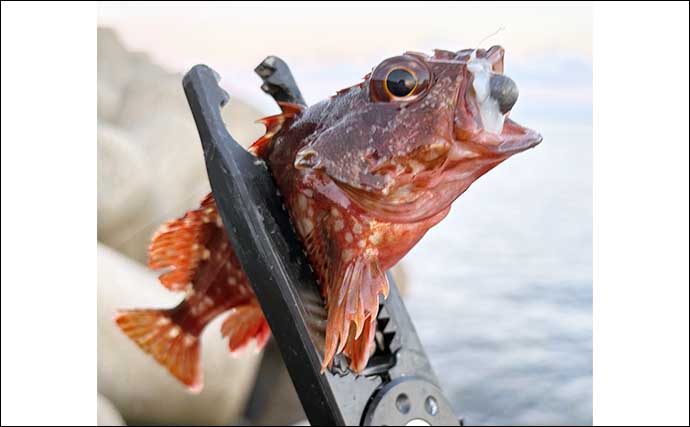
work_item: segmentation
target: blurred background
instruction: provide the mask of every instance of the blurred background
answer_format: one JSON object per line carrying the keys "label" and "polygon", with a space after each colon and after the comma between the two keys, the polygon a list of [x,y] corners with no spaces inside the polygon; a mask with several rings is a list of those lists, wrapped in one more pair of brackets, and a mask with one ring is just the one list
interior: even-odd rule
{"label": "blurred background", "polygon": [[448,218],[435,228],[406,256],[398,273],[406,290],[405,301],[447,396],[469,425],[592,425],[592,118],[591,5],[584,3],[429,3],[335,5],[205,3],[105,3],[99,6],[98,33],[98,360],[99,424],[282,424],[303,419],[289,382],[271,349],[264,357],[250,350],[237,359],[229,355],[214,323],[205,332],[203,358],[206,386],[199,396],[189,394],[159,366],[119,332],[111,320],[116,307],[172,307],[180,298],[159,286],[155,273],[145,270],[147,243],[156,227],[197,204],[208,188],[198,137],[181,88],[181,75],[196,63],[206,63],[221,73],[232,100],[222,112],[232,134],[247,145],[264,132],[254,120],[279,111],[270,98],[262,93],[253,68],[268,54],[280,55],[289,64],[308,103],[314,103],[357,81],[381,60],[408,50],[429,52],[436,47],[451,50],[499,44],[506,48],[505,71],[520,87],[520,97],[510,117],[542,133],[545,141],[535,149],[516,156],[478,180],[454,205]]}

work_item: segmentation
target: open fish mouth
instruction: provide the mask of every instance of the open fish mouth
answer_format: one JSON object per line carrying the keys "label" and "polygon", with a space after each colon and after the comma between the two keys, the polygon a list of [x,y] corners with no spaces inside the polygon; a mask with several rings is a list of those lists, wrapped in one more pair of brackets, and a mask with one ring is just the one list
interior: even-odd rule
{"label": "open fish mouth", "polygon": [[504,49],[499,46],[494,46],[487,50],[481,49],[460,51],[456,54],[466,62],[467,79],[457,104],[455,122],[455,138],[459,141],[466,142],[497,155],[511,155],[533,147],[542,141],[541,135],[535,131],[522,126],[508,118],[511,110],[517,101],[519,93],[517,85],[511,78],[503,74]]}

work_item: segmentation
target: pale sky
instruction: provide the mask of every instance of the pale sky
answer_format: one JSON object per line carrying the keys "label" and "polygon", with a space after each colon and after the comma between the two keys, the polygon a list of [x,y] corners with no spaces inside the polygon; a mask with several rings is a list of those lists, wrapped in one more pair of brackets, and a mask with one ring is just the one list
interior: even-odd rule
{"label": "pale sky", "polygon": [[[108,2],[99,4],[99,25],[113,28],[129,49],[148,53],[153,60],[171,70],[183,73],[197,63],[208,64],[223,76],[222,85],[234,95],[267,111],[276,108],[272,101],[258,90],[259,81],[252,70],[266,55],[275,54],[286,60],[293,71],[308,103],[319,101],[339,89],[356,83],[381,60],[410,50],[430,53],[435,48],[454,50],[500,44],[506,49],[506,73],[517,79],[521,94],[534,105],[554,100],[559,107],[591,106],[592,9],[589,3],[456,2],[368,3],[327,5],[310,3],[270,3],[252,4],[233,2],[220,3],[207,2],[151,3]],[[521,109],[530,106],[520,101]]]}
{"label": "pale sky", "polygon": [[128,45],[151,53],[155,59],[165,64],[185,68],[193,62],[213,62],[222,66],[231,61],[234,65],[255,64],[271,51],[298,61],[366,63],[374,55],[390,56],[406,50],[428,51],[436,47],[452,50],[474,47],[484,38],[501,28],[500,32],[486,40],[482,45],[502,44],[513,58],[550,51],[561,51],[589,58],[591,54],[591,4],[498,2],[489,4],[477,2],[447,3],[379,3],[323,5],[271,3],[263,4],[196,2],[134,4],[126,2],[110,2],[99,5],[99,24],[115,28]]}

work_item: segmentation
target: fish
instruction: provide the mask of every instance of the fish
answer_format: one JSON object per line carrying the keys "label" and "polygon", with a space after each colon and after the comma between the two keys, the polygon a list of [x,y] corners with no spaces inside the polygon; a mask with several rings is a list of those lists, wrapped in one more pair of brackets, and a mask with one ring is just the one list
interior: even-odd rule
{"label": "fish", "polygon": [[[343,355],[350,370],[356,374],[364,370],[373,351],[379,300],[388,296],[389,284],[385,274],[434,226],[447,216],[452,203],[483,175],[513,155],[536,146],[543,140],[539,133],[510,120],[510,112],[519,97],[516,83],[504,74],[504,48],[496,45],[488,49],[434,50],[432,54],[408,52],[385,59],[366,74],[361,82],[336,92],[333,96],[309,107],[280,102],[281,113],[261,119],[267,130],[248,150],[266,163],[277,185],[318,282],[327,315],[321,372],[333,366],[335,355]],[[257,350],[263,348],[272,333],[251,286],[235,254],[211,194],[206,195],[198,207],[160,226],[150,242],[148,267],[162,271],[159,282],[171,292],[186,293],[182,303],[171,309],[119,310],[114,319],[121,330],[190,390],[198,393],[204,384],[200,357],[200,336],[205,327],[218,316],[225,315],[220,331],[233,354],[254,343]]]}

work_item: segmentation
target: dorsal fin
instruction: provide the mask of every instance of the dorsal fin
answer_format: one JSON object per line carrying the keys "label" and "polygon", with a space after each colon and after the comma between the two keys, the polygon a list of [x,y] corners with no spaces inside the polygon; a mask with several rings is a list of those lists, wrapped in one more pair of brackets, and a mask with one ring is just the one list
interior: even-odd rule
{"label": "dorsal fin", "polygon": [[270,116],[258,120],[255,122],[265,124],[266,130],[265,134],[256,141],[249,147],[249,151],[258,157],[263,158],[268,144],[272,139],[282,128],[285,124],[293,121],[295,117],[299,115],[303,111],[305,107],[300,105],[286,102],[278,102],[282,112],[276,115]]}
{"label": "dorsal fin", "polygon": [[330,96],[330,99],[340,96],[350,91],[355,88],[362,88],[370,77],[372,72],[368,73],[362,77],[362,81],[358,83],[341,89],[336,91],[335,95]]}

